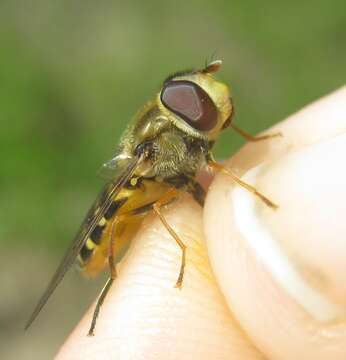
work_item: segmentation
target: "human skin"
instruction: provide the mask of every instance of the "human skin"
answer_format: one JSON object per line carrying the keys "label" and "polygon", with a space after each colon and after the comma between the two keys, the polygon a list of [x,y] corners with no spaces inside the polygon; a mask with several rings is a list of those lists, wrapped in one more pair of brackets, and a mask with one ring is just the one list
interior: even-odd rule
{"label": "human skin", "polygon": [[205,206],[203,210],[187,195],[163,210],[164,216],[187,246],[187,263],[182,290],[174,288],[179,269],[181,254],[177,245],[155,215],[148,216],[127,255],[118,268],[119,276],[110,291],[101,310],[94,337],[87,336],[94,305],[89,310],[66,341],[57,355],[57,359],[196,359],[335,359],[346,359],[346,283],[343,278],[346,271],[346,222],[344,218],[346,211],[346,86],[336,92],[312,104],[270,129],[266,133],[281,131],[284,137],[248,144],[225,164],[280,206],[277,210],[270,209],[223,174],[217,175],[209,188]]}

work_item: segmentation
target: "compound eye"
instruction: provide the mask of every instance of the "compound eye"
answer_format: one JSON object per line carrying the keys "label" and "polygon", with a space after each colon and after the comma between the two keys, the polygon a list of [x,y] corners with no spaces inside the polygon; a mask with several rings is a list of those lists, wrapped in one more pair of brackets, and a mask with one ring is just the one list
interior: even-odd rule
{"label": "compound eye", "polygon": [[196,130],[203,131],[208,131],[214,128],[217,123],[217,109],[214,103],[207,93],[199,86],[193,82],[182,80],[175,81],[170,81],[166,83],[161,93],[161,101],[165,107],[180,117]]}

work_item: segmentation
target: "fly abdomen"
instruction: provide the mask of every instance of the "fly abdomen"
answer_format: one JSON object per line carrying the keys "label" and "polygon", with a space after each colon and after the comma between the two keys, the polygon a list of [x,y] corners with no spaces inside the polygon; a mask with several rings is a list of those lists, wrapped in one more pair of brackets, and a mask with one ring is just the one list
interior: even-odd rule
{"label": "fly abdomen", "polygon": [[127,201],[127,197],[119,199],[113,201],[109,208],[101,219],[98,225],[96,226],[83,246],[79,254],[79,263],[82,268],[91,258],[93,254],[96,249],[101,243],[103,236],[105,230],[108,224],[120,207]]}
{"label": "fly abdomen", "polygon": [[104,215],[104,217],[105,221],[106,221],[110,220],[121,207],[127,200],[129,198],[125,197],[113,201],[109,208]]}
{"label": "fly abdomen", "polygon": [[96,247],[101,243],[102,235],[107,223],[106,219],[102,218],[104,225],[97,225],[83,246],[80,252],[79,257],[79,258],[81,265],[85,264],[91,257]]}

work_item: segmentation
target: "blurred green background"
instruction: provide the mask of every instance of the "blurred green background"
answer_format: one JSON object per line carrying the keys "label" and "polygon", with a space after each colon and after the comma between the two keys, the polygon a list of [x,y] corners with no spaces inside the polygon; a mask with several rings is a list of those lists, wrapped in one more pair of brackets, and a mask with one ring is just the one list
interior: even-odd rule
{"label": "blurred green background", "polygon": [[[39,0],[34,2],[1,0],[0,5],[0,238],[1,245],[0,260],[0,359],[51,358],[101,287],[103,279],[89,283],[72,270],[29,332],[24,333],[22,328],[38,298],[102,183],[95,175],[100,165],[112,156],[122,129],[137,109],[158,90],[162,80],[171,72],[192,67],[199,67],[214,53],[225,62],[218,77],[232,86],[237,115],[235,120],[243,128],[255,134],[314,100],[345,84],[346,67],[346,5],[345,1],[219,1],[128,1],[67,1]],[[224,158],[237,150],[244,141],[231,131],[224,134],[217,148],[217,155]]]}

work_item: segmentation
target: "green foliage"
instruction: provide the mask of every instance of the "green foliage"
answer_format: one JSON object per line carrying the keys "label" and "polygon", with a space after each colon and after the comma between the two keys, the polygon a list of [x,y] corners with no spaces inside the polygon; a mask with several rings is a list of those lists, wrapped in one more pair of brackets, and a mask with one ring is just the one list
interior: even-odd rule
{"label": "green foliage", "polygon": [[[130,3],[102,1],[37,1],[35,9],[28,3],[3,0],[0,5],[0,147],[1,160],[0,175],[0,241],[8,247],[32,246],[33,251],[38,247],[66,246],[102,183],[95,175],[99,166],[112,155],[121,131],[134,112],[156,92],[162,80],[168,73],[181,69],[201,66],[213,52],[225,62],[219,77],[231,85],[235,97],[236,121],[241,127],[253,133],[262,130],[300,108],[305,104],[337,88],[345,82],[345,64],[346,60],[345,37],[346,10],[344,1],[286,2],[270,1],[197,1],[183,2],[139,1]],[[242,139],[230,131],[223,136],[217,148],[217,153],[221,158],[230,155],[242,144]]]}

